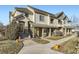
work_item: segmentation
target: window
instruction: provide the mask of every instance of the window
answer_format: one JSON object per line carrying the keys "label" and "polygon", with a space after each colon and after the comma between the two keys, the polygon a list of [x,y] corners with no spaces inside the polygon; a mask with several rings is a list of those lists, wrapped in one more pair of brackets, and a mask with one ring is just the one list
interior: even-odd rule
{"label": "window", "polygon": [[44,16],[42,15],[41,14],[39,18],[41,19],[38,20],[43,21],[44,21]]}
{"label": "window", "polygon": [[24,18],[24,16],[22,15],[20,15],[16,17],[15,16],[16,20],[23,20]]}
{"label": "window", "polygon": [[25,15],[27,18],[29,16],[26,12]]}
{"label": "window", "polygon": [[60,20],[57,21],[59,22],[57,23],[62,24],[62,21]]}
{"label": "window", "polygon": [[53,23],[54,19],[52,19],[51,18],[50,23]]}

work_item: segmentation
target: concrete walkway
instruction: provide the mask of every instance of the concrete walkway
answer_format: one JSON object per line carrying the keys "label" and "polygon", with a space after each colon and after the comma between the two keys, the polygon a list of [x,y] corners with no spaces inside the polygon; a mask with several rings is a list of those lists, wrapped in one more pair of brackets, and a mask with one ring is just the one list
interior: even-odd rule
{"label": "concrete walkway", "polygon": [[[73,35],[59,40],[53,41],[53,40],[49,42],[51,43],[45,44],[39,44],[31,40],[25,40],[24,42],[24,46],[19,53],[20,54],[63,54],[63,53],[49,49],[56,44],[59,44],[68,40],[75,37],[77,35],[75,34]],[[28,42],[28,43],[27,44],[27,42]]]}

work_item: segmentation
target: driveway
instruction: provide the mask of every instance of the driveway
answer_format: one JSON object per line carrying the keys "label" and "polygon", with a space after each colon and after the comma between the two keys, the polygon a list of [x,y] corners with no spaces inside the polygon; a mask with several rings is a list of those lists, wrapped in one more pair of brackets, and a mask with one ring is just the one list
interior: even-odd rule
{"label": "driveway", "polygon": [[49,49],[56,44],[60,44],[61,43],[71,39],[72,38],[76,36],[76,34],[73,34],[73,35],[59,40],[53,41],[53,40],[49,42],[51,43],[45,44],[39,44],[31,40],[25,40],[24,42],[24,46],[19,53],[20,54],[63,54],[63,53]]}

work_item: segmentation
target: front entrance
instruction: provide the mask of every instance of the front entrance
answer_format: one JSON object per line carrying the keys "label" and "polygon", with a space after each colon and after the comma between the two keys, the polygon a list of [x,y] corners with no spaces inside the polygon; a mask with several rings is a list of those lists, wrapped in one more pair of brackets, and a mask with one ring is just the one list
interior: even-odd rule
{"label": "front entrance", "polygon": [[25,36],[24,35],[24,28],[25,22],[23,21],[19,21],[19,29],[18,34],[22,40]]}

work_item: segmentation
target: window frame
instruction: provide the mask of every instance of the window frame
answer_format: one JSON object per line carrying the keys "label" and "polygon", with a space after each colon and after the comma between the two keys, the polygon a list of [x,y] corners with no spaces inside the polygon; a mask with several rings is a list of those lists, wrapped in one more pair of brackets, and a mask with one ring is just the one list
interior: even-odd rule
{"label": "window frame", "polygon": [[44,22],[45,16],[43,15],[39,15],[39,21]]}
{"label": "window frame", "polygon": [[[50,19],[50,23],[53,24],[54,20],[55,19]],[[52,21],[51,22],[51,20],[52,20]]]}
{"label": "window frame", "polygon": [[58,24],[62,24],[62,22],[59,18],[58,23]]}

